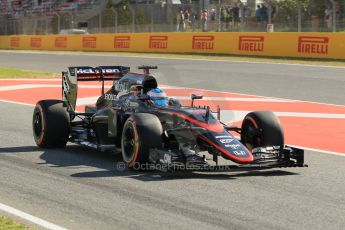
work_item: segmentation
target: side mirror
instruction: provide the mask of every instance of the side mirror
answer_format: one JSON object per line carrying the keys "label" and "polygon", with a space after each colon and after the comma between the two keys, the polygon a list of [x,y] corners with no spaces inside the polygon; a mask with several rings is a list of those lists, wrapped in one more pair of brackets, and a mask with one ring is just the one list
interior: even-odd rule
{"label": "side mirror", "polygon": [[194,100],[197,99],[203,99],[203,95],[199,94],[192,94],[191,96],[192,102],[191,103],[191,107],[195,106],[194,105]]}

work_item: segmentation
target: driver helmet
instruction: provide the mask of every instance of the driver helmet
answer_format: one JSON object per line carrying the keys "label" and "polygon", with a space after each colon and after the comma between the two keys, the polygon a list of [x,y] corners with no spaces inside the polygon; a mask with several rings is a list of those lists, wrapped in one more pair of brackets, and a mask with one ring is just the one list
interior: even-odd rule
{"label": "driver helmet", "polygon": [[162,89],[158,88],[154,88],[147,92],[147,95],[149,95],[151,100],[152,100],[153,104],[161,106],[167,106],[168,104],[168,98],[166,94]]}

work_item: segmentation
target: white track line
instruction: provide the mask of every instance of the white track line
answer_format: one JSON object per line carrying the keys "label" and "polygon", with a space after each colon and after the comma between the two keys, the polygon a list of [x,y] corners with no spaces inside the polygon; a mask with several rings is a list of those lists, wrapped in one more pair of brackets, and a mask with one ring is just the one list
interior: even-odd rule
{"label": "white track line", "polygon": [[61,89],[61,85],[57,85],[43,84],[21,84],[19,85],[14,85],[4,86],[0,86],[0,91],[4,91],[19,90],[26,89],[39,88],[43,88],[60,87]]}
{"label": "white track line", "polygon": [[77,99],[77,103],[78,107],[80,105],[85,105],[94,104],[97,100],[100,97],[98,96],[94,97],[90,97],[80,98]]}
{"label": "white track line", "polygon": [[5,100],[0,99],[0,102],[10,103],[13,104],[17,104],[21,105],[30,106],[32,107],[36,105],[33,104],[25,103],[13,101]]}
{"label": "white track line", "polygon": [[57,81],[61,82],[61,78],[14,78],[16,79],[11,78],[7,79],[8,78],[2,78],[4,79],[0,79],[0,83],[2,81]]}
{"label": "white track line", "polygon": [[[263,97],[255,98],[251,98],[247,97],[243,98],[233,97],[203,97],[202,101],[203,100],[210,101],[231,101],[250,102],[282,102],[280,103],[289,102],[296,102],[293,100],[282,99],[266,98],[261,98]],[[191,97],[189,96],[170,96],[172,97],[181,100],[191,100]]]}
{"label": "white track line", "polygon": [[[297,102],[310,103],[323,105],[327,105],[341,107],[345,107],[344,105],[335,104],[329,103],[318,102],[308,101],[302,100],[290,99],[275,97],[271,97],[256,95],[242,93],[230,92],[211,90],[205,89],[201,89],[189,87],[174,86],[162,85],[160,87],[164,89],[178,89],[193,90],[203,92],[201,91],[208,92],[212,92],[228,94],[230,93],[240,95],[252,97],[263,98],[275,100],[279,100],[279,102],[284,101],[290,101]],[[55,81],[61,81],[61,79],[31,79],[27,78],[29,79],[0,79],[0,83],[2,81],[12,80],[15,81],[32,80],[36,81],[37,80],[41,80],[48,81],[46,80]],[[80,85],[78,85],[78,87],[83,88],[100,88],[100,86]],[[106,85],[107,87],[109,86],[110,87],[112,85]],[[62,87],[59,85],[55,87]]]}
{"label": "white track line", "polygon": [[288,144],[290,146],[303,149],[306,150],[317,152],[329,154],[338,156],[345,157],[345,153],[336,152],[323,150],[311,148],[301,146],[297,146]]}
{"label": "white track line", "polygon": [[[241,121],[247,113],[252,112],[250,111],[240,111],[224,110],[222,111],[221,112],[221,117],[225,117],[229,120],[227,121],[224,120],[224,123],[239,121]],[[322,153],[335,155],[344,157],[345,153],[341,153],[323,150],[321,149],[316,149],[300,146],[296,146],[304,149],[318,152]],[[281,112],[277,112],[275,113],[279,116],[283,116],[285,115],[289,116],[296,115],[300,115],[304,117],[308,114],[312,117],[313,113],[299,113]],[[16,104],[28,106],[34,107],[35,105],[27,103],[24,103],[6,100],[1,100],[0,98],[0,102],[2,102]],[[336,116],[345,116],[344,114],[318,114],[319,117],[327,118],[328,115],[332,118],[341,118]],[[93,103],[99,98],[97,97],[93,97]],[[81,101],[83,104],[83,99],[79,99],[79,103]],[[91,100],[91,98],[90,98],[86,98],[84,99]]]}
{"label": "white track line", "polygon": [[[60,85],[58,84],[55,85],[51,84],[22,84],[20,85],[0,86],[0,91],[4,91],[19,90],[25,89],[42,88],[61,88],[61,83]],[[101,89],[101,86],[93,85],[78,85],[78,88],[97,88]]]}
{"label": "white track line", "polygon": [[276,97],[271,97],[256,95],[242,93],[232,92],[219,91],[206,89],[201,89],[189,87],[187,87],[171,86],[177,89],[185,89],[190,91],[191,90],[197,90],[201,91],[212,92],[228,94],[230,93],[240,95],[252,97],[256,97],[276,99],[285,100],[294,100],[294,102],[300,102],[316,104],[324,105],[328,105],[340,107],[345,107],[345,105],[334,104],[330,103],[317,102],[301,100],[292,99],[288,99]]}
{"label": "white track line", "polygon": [[[341,119],[345,119],[345,114],[337,114],[315,113],[308,113],[288,112],[274,112],[277,116],[284,117],[296,117],[317,118],[322,118]],[[247,114],[253,111],[250,111],[228,110],[221,110],[222,119],[224,117],[227,119],[224,119],[224,123],[235,122],[243,120],[246,114]],[[98,96],[96,97],[80,98],[77,102],[77,106],[91,104],[96,102],[99,97]],[[6,100],[1,100],[0,98],[0,102],[4,102],[9,103],[22,105],[29,106],[36,106],[33,104],[25,103]]]}
{"label": "white track line", "polygon": [[[20,84],[18,85],[12,85],[4,86],[0,86],[0,91],[4,91],[19,90],[25,89],[42,88],[61,88],[61,84]],[[90,89],[88,88],[95,89],[101,89],[101,85],[88,85],[78,84],[78,88],[83,88]],[[170,87],[164,86],[160,88],[167,89],[174,89],[174,87]],[[106,84],[105,87],[110,87],[113,85]],[[190,97],[187,98],[190,99]],[[283,100],[278,100],[281,101]]]}
{"label": "white track line", "polygon": [[[291,112],[276,112],[272,111],[276,116],[281,117],[293,117],[314,118],[319,118],[340,119],[345,119],[345,114],[338,114],[318,113],[311,113]],[[223,122],[227,123],[231,122],[235,122],[243,120],[246,115],[252,111],[232,110],[221,110],[221,118]]]}
{"label": "white track line", "polygon": [[[227,101],[246,102],[279,102],[286,103],[293,102],[295,101],[286,100],[282,100],[267,98],[240,98],[220,97],[206,97],[202,100],[209,101]],[[95,97],[89,97],[79,98],[77,101],[77,105],[85,105],[97,102],[98,96]],[[190,100],[190,97],[186,96],[171,96],[174,98],[180,100]]]}
{"label": "white track line", "polygon": [[0,210],[4,210],[3,211],[8,213],[26,220],[33,223],[50,230],[66,230],[66,228],[64,228],[49,222],[34,216],[21,211],[17,209],[11,207],[4,204],[0,203]]}
{"label": "white track line", "polygon": [[[345,157],[345,151],[344,153],[329,151],[317,149],[305,147],[303,146],[292,145],[287,143],[285,143],[285,145],[297,148],[306,150],[311,151],[318,152],[322,153],[329,154],[337,156]],[[241,139],[241,137],[236,135],[233,136],[239,140]]]}

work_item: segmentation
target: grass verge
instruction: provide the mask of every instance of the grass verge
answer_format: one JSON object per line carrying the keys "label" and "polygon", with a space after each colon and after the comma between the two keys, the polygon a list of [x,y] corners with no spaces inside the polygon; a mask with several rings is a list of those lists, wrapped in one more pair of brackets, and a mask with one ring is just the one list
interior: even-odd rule
{"label": "grass verge", "polygon": [[56,76],[57,75],[52,73],[40,71],[22,70],[18,69],[6,68],[0,68],[0,77],[1,79],[8,78],[39,78]]}
{"label": "grass verge", "polygon": [[6,217],[0,216],[0,229],[3,230],[34,230],[34,229],[21,224],[17,223]]}

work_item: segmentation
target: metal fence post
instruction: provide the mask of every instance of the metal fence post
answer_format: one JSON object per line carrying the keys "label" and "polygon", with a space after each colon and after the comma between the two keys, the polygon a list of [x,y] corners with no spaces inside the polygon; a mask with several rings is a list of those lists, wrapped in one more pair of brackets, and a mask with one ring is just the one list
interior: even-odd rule
{"label": "metal fence post", "polygon": [[102,13],[100,10],[99,14],[99,18],[98,16],[99,20],[98,24],[99,22],[99,28],[98,32],[101,33],[102,33]]}
{"label": "metal fence post", "polygon": [[153,28],[154,23],[153,12],[153,7],[151,4],[150,12],[151,16],[150,14],[150,32],[153,32],[154,29]]}
{"label": "metal fence post", "polygon": [[7,22],[8,24],[7,19],[4,19],[5,23],[5,35],[8,35],[8,27]]}
{"label": "metal fence post", "polygon": [[135,11],[129,4],[129,8],[130,10],[132,15],[131,28],[131,32],[133,32],[134,34],[135,30]]}
{"label": "metal fence post", "polygon": [[71,24],[73,30],[75,27],[74,16],[72,12],[71,15],[71,21],[72,23]]}
{"label": "metal fence post", "polygon": [[302,18],[301,11],[301,4],[300,0],[297,0],[297,4],[298,18],[298,32],[301,32],[302,23],[302,19],[301,16]]}
{"label": "metal fence post", "polygon": [[60,15],[56,12],[54,12],[54,15],[58,16],[57,17],[57,34],[59,34],[61,29]]}
{"label": "metal fence post", "polygon": [[17,21],[16,19],[13,19],[13,24],[12,22],[13,26],[13,34],[17,35],[17,23],[16,25]]}
{"label": "metal fence post", "polygon": [[73,28],[67,28],[70,29],[74,29],[74,17],[72,13],[70,12],[68,12],[66,13],[70,15],[71,23],[71,27]]}
{"label": "metal fence post", "polygon": [[23,29],[24,31],[24,19],[22,18],[18,21],[20,21],[20,29],[19,34],[24,34]]}
{"label": "metal fence post", "polygon": [[49,29],[49,17],[46,17],[45,20],[45,33],[47,36]]}
{"label": "metal fence post", "polygon": [[221,32],[221,13],[222,9],[221,4],[221,0],[218,0],[218,11],[215,12],[218,12],[218,32]]}
{"label": "metal fence post", "polygon": [[35,17],[34,20],[33,35],[36,35],[37,27],[37,17]]}
{"label": "metal fence post", "polygon": [[114,21],[115,33],[119,32],[118,31],[118,14],[116,10],[112,7],[111,10],[114,14],[114,19],[115,17]]}
{"label": "metal fence post", "polygon": [[[243,3],[241,3],[240,6],[240,12],[241,16],[239,24],[240,24],[240,31],[243,32],[244,30],[244,28],[245,24],[244,26],[245,20],[245,9]],[[270,19],[269,19],[271,22],[271,12],[270,15]],[[272,11],[273,10],[269,11],[272,12]]]}
{"label": "metal fence post", "polygon": [[20,18],[16,19],[16,32],[15,30],[17,36],[18,35],[20,34],[20,19],[18,19]]}
{"label": "metal fence post", "polygon": [[336,5],[334,0],[330,0],[330,1],[332,5],[332,32],[336,32]]}

